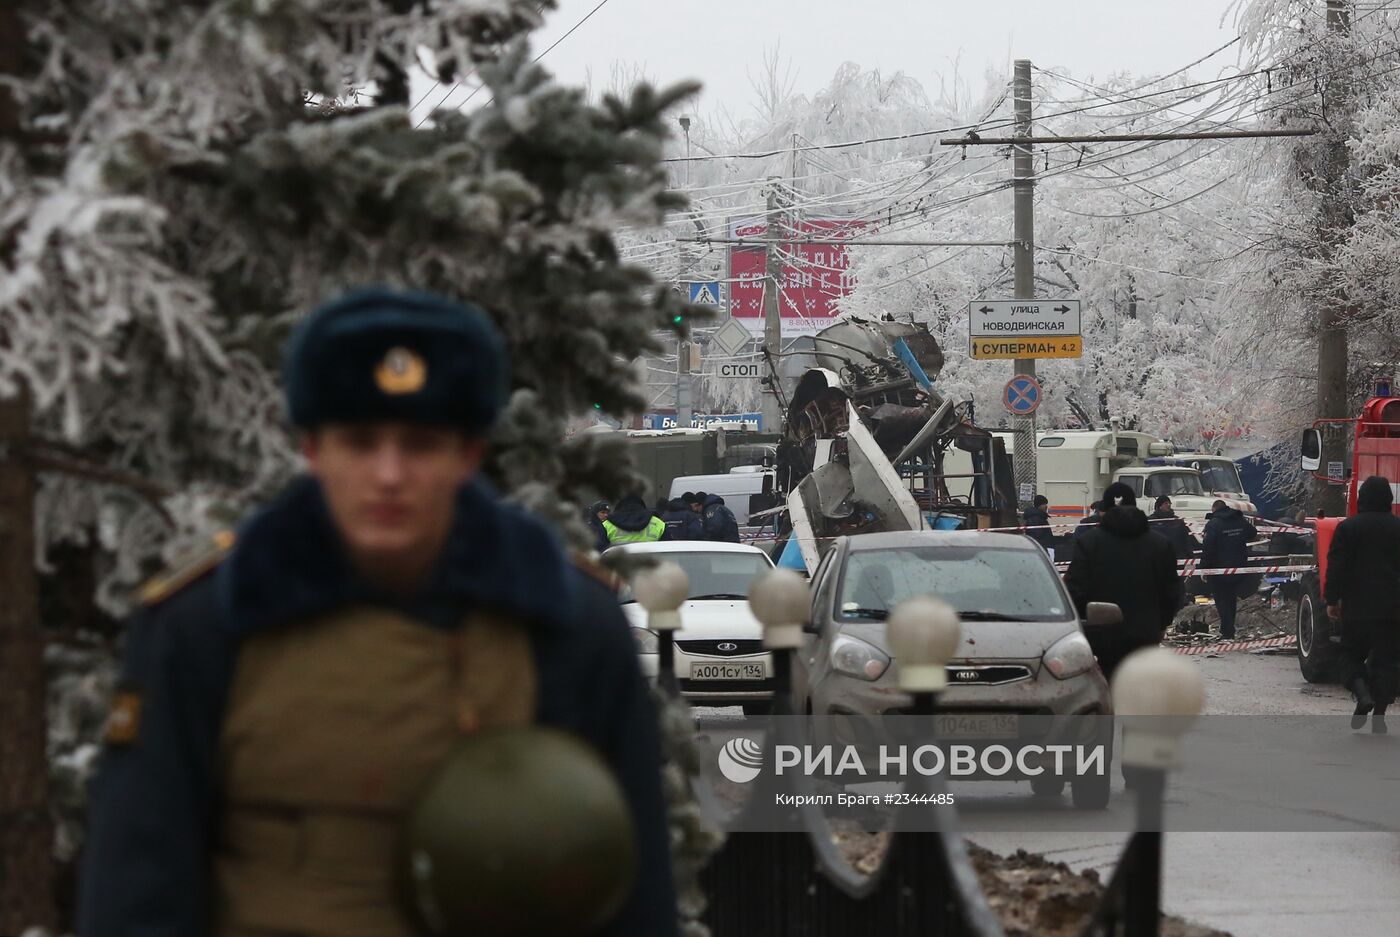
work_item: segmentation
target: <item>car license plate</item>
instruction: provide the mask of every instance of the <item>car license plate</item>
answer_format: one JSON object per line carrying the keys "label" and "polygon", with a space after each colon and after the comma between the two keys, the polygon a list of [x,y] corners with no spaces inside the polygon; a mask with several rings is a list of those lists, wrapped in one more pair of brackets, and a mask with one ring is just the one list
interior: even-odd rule
{"label": "car license plate", "polygon": [[691,680],[761,680],[765,678],[764,667],[762,663],[703,663],[691,662]]}
{"label": "car license plate", "polygon": [[1014,714],[938,714],[936,718],[935,728],[938,738],[998,739],[1015,738],[1018,734],[1018,716]]}

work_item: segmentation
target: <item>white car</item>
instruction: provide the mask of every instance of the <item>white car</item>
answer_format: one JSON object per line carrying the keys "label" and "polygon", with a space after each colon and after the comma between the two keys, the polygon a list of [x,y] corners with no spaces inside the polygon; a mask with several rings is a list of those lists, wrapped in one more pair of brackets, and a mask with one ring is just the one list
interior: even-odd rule
{"label": "white car", "polygon": [[[713,706],[741,705],[749,715],[766,712],[771,702],[773,675],[772,656],[762,649],[762,626],[752,615],[747,601],[749,588],[755,578],[773,567],[773,562],[760,548],[739,544],[697,541],[622,544],[609,550],[655,555],[658,561],[675,562],[689,575],[689,597],[681,607],[682,629],[675,633],[675,671],[681,693],[692,705]],[[620,597],[638,645],[642,670],[653,681],[658,673],[658,634],[648,629],[647,614],[625,586]]]}

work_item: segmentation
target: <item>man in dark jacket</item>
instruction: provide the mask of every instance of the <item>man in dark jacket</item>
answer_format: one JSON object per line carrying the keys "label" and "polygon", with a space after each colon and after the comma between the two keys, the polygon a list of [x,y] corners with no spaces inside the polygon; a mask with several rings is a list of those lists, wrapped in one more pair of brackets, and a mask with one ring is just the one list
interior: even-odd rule
{"label": "man in dark jacket", "polygon": [[737,520],[732,512],[726,506],[723,498],[717,494],[709,494],[705,500],[701,516],[706,539],[711,541],[736,543],[740,542]]}
{"label": "man in dark jacket", "polygon": [[1025,534],[1031,539],[1035,541],[1048,551],[1053,545],[1053,536],[1049,526],[1048,498],[1042,495],[1038,495],[1034,498],[1032,507],[1025,512],[1023,516],[1024,523],[1029,529]]}
{"label": "man in dark jacket", "polygon": [[1392,514],[1393,490],[1387,478],[1371,475],[1358,489],[1357,514],[1336,527],[1327,555],[1325,598],[1329,617],[1342,623],[1342,655],[1345,685],[1353,692],[1356,702],[1352,726],[1359,729],[1374,706],[1373,732],[1385,732],[1383,716],[1396,694],[1396,669],[1400,662],[1400,518]]}
{"label": "man in dark jacket", "polygon": [[671,541],[701,541],[706,539],[702,521],[683,497],[670,500],[668,510],[660,516],[667,528],[665,539]]}
{"label": "man in dark jacket", "polygon": [[[489,430],[506,401],[505,349],[485,314],[439,297],[373,288],[345,296],[314,312],[292,340],[286,374],[289,414],[299,430],[309,471],[237,532],[218,537],[206,552],[148,584],[131,627],[90,805],[76,932],[86,935],[319,934],[403,935],[412,932],[418,896],[394,888],[399,837],[423,787],[468,737],[548,726],[571,733],[591,747],[616,775],[634,819],[638,875],[629,898],[601,933],[621,937],[677,933],[657,719],[628,628],[611,590],[572,565],[545,524],[504,502],[479,476]],[[527,817],[535,807],[523,797],[517,806]]]}
{"label": "man in dark jacket", "polygon": [[[1163,536],[1171,543],[1179,561],[1192,559],[1200,548],[1200,543],[1181,518],[1174,513],[1170,496],[1163,495],[1156,500],[1153,513],[1148,517],[1152,530]],[[1179,589],[1182,605],[1186,601],[1188,577],[1182,576],[1179,581]]]}
{"label": "man in dark jacket", "polygon": [[[1226,505],[1224,501],[1218,500],[1213,504],[1211,515],[1205,529],[1201,564],[1204,569],[1237,568],[1247,566],[1249,543],[1257,537],[1257,529],[1246,520],[1242,512]],[[1220,619],[1221,638],[1235,638],[1236,607],[1241,585],[1257,581],[1252,574],[1229,574],[1209,577],[1208,582]]]}
{"label": "man in dark jacket", "polygon": [[605,501],[598,501],[589,507],[586,522],[590,530],[594,535],[596,550],[600,553],[610,545],[604,523],[608,519],[610,512],[610,505]]}
{"label": "man in dark jacket", "polygon": [[1177,571],[1174,551],[1167,539],[1151,531],[1146,515],[1136,507],[1132,490],[1122,483],[1114,483],[1104,492],[1102,522],[1081,535],[1064,581],[1082,617],[1090,601],[1115,603],[1123,611],[1123,623],[1086,632],[1105,677],[1111,678],[1119,663],[1136,649],[1157,644],[1179,609]]}
{"label": "man in dark jacket", "polygon": [[666,539],[666,524],[649,510],[640,496],[628,495],[620,500],[603,525],[610,545],[640,542],[654,542]]}

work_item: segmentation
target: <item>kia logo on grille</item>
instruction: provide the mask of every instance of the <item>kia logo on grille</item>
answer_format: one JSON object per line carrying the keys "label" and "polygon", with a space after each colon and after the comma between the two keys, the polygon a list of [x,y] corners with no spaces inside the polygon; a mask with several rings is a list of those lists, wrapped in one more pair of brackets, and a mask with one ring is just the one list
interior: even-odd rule
{"label": "kia logo on grille", "polygon": [[959,670],[955,672],[955,679],[962,681],[968,681],[980,679],[980,671],[972,670]]}
{"label": "kia logo on grille", "polygon": [[721,651],[734,651],[738,649],[738,645],[731,642],[722,642],[717,645],[717,649]]}

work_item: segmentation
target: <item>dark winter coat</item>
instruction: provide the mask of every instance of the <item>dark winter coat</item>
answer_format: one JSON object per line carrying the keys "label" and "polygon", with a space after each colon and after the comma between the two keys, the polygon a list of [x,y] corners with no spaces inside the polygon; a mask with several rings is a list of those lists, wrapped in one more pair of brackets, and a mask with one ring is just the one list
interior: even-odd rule
{"label": "dark winter coat", "polygon": [[683,499],[677,498],[669,502],[668,509],[661,517],[667,528],[666,540],[677,541],[702,541],[706,539],[702,518]]}
{"label": "dark winter coat", "polygon": [[137,613],[129,634],[122,676],[123,688],[139,695],[139,732],[124,745],[103,751],[91,797],[77,931],[94,935],[201,935],[209,932],[214,894],[210,860],[219,844],[221,731],[243,642],[314,621],[334,621],[340,608],[386,608],[432,630],[455,630],[471,609],[488,609],[527,624],[537,677],[536,721],[575,733],[596,748],[617,773],[637,826],[638,878],[633,893],[605,933],[619,937],[676,934],[676,902],[670,869],[666,809],[659,776],[660,742],[654,707],[639,669],[633,639],[610,589],[568,564],[556,540],[541,523],[501,502],[483,482],[464,487],[442,564],[429,587],[417,599],[402,601],[375,594],[354,576],[341,550],[318,484],[303,478],[243,529],[233,552],[210,573]]}
{"label": "dark winter coat", "polygon": [[1034,528],[1025,532],[1027,536],[1038,543],[1047,550],[1053,546],[1053,535],[1049,527],[1049,513],[1044,507],[1033,507],[1024,512],[1023,520],[1026,527]]}
{"label": "dark winter coat", "polygon": [[607,533],[602,521],[598,520],[597,513],[607,507],[607,502],[600,501],[594,503],[588,510],[586,522],[595,539],[595,549],[600,553],[608,548],[609,544]]}
{"label": "dark winter coat", "polygon": [[1117,660],[1137,647],[1158,643],[1180,606],[1176,556],[1167,539],[1151,531],[1146,515],[1135,507],[1118,506],[1105,513],[1099,526],[1082,534],[1064,581],[1082,617],[1089,602],[1110,602],[1119,605],[1125,619],[1099,641],[1089,634],[1106,672],[1111,672],[1112,664],[1105,664],[1105,656]]}
{"label": "dark winter coat", "polygon": [[1215,511],[1205,528],[1201,567],[1206,569],[1242,567],[1248,564],[1249,543],[1258,537],[1256,528],[1246,520],[1242,512],[1236,509],[1226,507]]}
{"label": "dark winter coat", "polygon": [[712,493],[706,499],[701,514],[706,539],[711,541],[736,543],[740,541],[737,521],[733,513],[727,507],[722,497]]}
{"label": "dark winter coat", "polygon": [[1357,514],[1342,521],[1334,532],[1328,552],[1325,580],[1325,599],[1328,605],[1342,603],[1344,620],[1351,621],[1383,619],[1392,620],[1400,619],[1400,518],[1392,513],[1392,492],[1385,478],[1373,476],[1363,482],[1358,492]]}
{"label": "dark winter coat", "polygon": [[1201,545],[1182,519],[1170,510],[1159,510],[1150,515],[1151,529],[1166,538],[1172,545],[1179,560],[1193,557]]}
{"label": "dark winter coat", "polygon": [[653,517],[653,513],[638,496],[628,496],[621,499],[614,507],[608,519],[613,525],[625,531],[634,532],[646,530]]}

